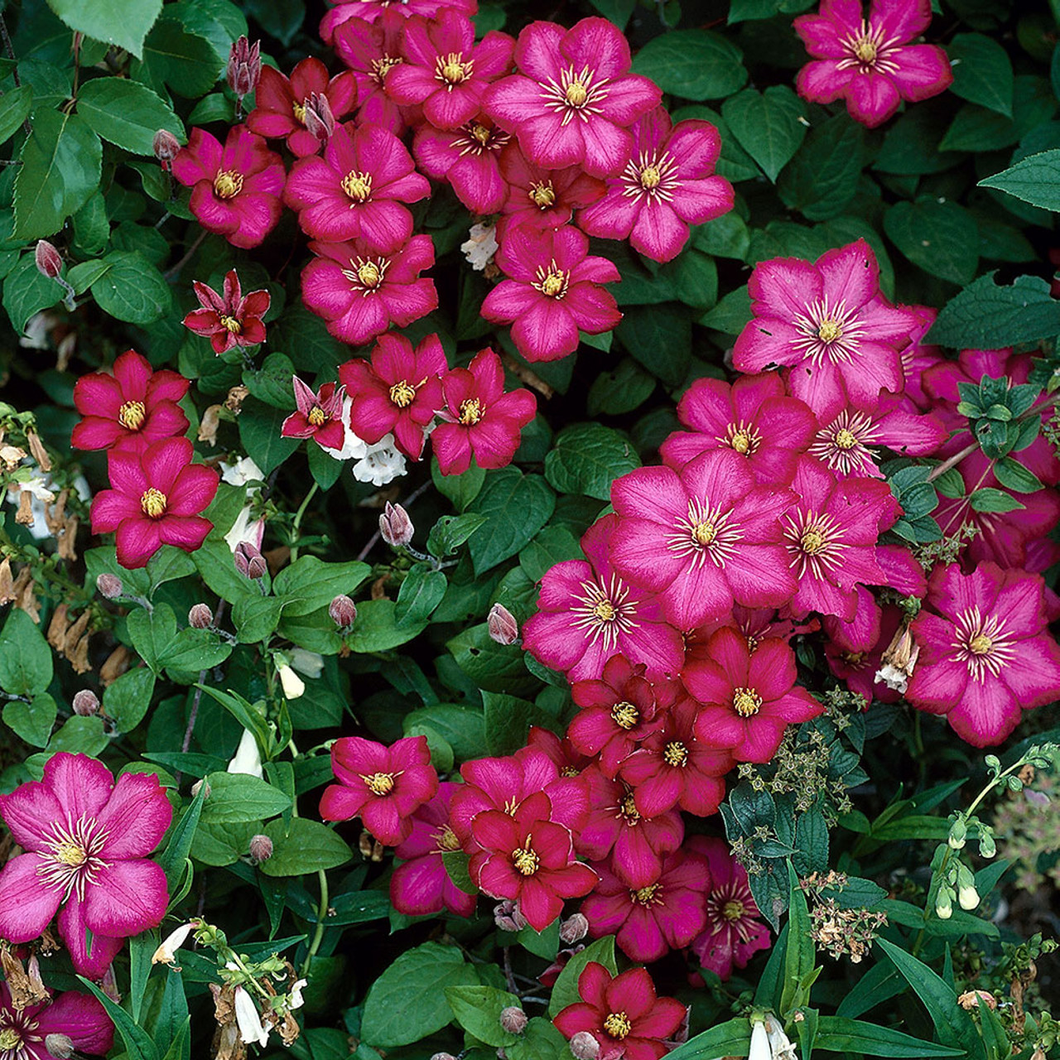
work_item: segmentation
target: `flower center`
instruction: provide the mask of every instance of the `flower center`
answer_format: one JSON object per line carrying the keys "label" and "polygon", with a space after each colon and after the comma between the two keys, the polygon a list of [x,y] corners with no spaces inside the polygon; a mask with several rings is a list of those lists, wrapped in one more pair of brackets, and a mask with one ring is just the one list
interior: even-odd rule
{"label": "flower center", "polygon": [[528,877],[533,875],[537,872],[540,862],[539,856],[530,846],[531,839],[528,837],[523,847],[515,849],[512,853],[513,865],[520,874]]}
{"label": "flower center", "polygon": [[382,274],[380,269],[374,262],[365,262],[356,269],[356,276],[360,283],[367,288],[374,288],[379,284]]}
{"label": "flower center", "polygon": [[483,413],[481,402],[476,398],[469,398],[460,403],[458,416],[460,425],[471,426],[480,422],[483,417]]}
{"label": "flower center", "polygon": [[826,318],[820,322],[817,331],[818,338],[825,343],[830,343],[842,337],[843,333],[841,325],[835,320],[831,318]]}
{"label": "flower center", "polygon": [[755,715],[760,711],[762,704],[762,698],[754,689],[741,687],[734,690],[733,709],[742,717],[750,717]]}
{"label": "flower center", "polygon": [[701,546],[708,546],[713,542],[716,536],[716,528],[712,522],[700,522],[693,527],[692,535],[694,542]]}
{"label": "flower center", "polygon": [[220,322],[229,333],[237,335],[242,332],[242,327],[240,321],[235,317],[228,315],[220,315]]}
{"label": "flower center", "polygon": [[22,1037],[18,1030],[13,1027],[8,1026],[0,1030],[0,1051],[10,1051],[19,1050],[22,1043]]}
{"label": "flower center", "polygon": [[824,550],[827,544],[827,539],[825,534],[819,529],[813,528],[809,528],[802,535],[800,539],[800,545],[803,551],[810,555],[815,555]]}
{"label": "flower center", "polygon": [[859,61],[867,65],[872,65],[875,61],[877,57],[877,45],[870,37],[861,37],[855,42],[853,50],[856,57]]}
{"label": "flower center", "polygon": [[490,137],[491,131],[488,127],[476,122],[471,125],[470,132],[473,138],[484,146],[488,141]]}
{"label": "flower center", "polygon": [[982,683],[988,676],[997,678],[1004,667],[1015,658],[1017,648],[1003,621],[994,616],[983,616],[977,605],[960,614],[956,620],[956,636],[952,646],[956,650],[955,661],[966,663],[971,678]]}
{"label": "flower center", "polygon": [[400,408],[406,408],[414,401],[416,394],[416,389],[405,380],[401,380],[390,388],[389,393],[390,400]]}
{"label": "flower center", "polygon": [[436,834],[436,843],[439,850],[446,852],[451,852],[460,849],[460,843],[454,831],[447,824],[443,829]]}
{"label": "flower center", "polygon": [[144,403],[137,401],[131,401],[125,403],[120,407],[118,421],[121,426],[129,430],[139,430],[144,424],[146,417],[146,411]]}
{"label": "flower center", "polygon": [[624,1011],[608,1013],[603,1022],[603,1028],[607,1034],[616,1039],[622,1040],[628,1036],[632,1028],[631,1022],[627,1015]]}
{"label": "flower center", "polygon": [[60,841],[53,848],[53,855],[56,860],[67,866],[76,867],[83,865],[87,859],[87,854],[82,845],[72,838]]}
{"label": "flower center", "polygon": [[610,622],[614,621],[616,614],[614,606],[610,600],[606,599],[602,599],[593,607],[592,612],[595,617],[603,622]]}
{"label": "flower center", "polygon": [[395,774],[383,773],[377,773],[361,777],[371,792],[377,796],[384,796],[390,794],[394,788],[394,780]]}
{"label": "flower center", "polygon": [[745,914],[745,907],[743,903],[734,899],[724,903],[721,910],[722,916],[727,920],[731,922],[735,922],[741,919]]}
{"label": "flower center", "polygon": [[107,833],[99,829],[94,818],[82,817],[75,824],[54,822],[44,837],[45,850],[41,851],[37,874],[45,885],[62,891],[65,900],[75,890],[79,899],[84,899],[86,884],[96,884],[98,871],[109,866],[98,857],[107,839]]}
{"label": "flower center", "polygon": [[684,743],[677,741],[673,741],[666,745],[663,752],[663,758],[666,763],[673,767],[684,767],[688,760],[688,750]]}
{"label": "flower center", "polygon": [[403,61],[400,57],[392,57],[388,55],[383,56],[372,60],[372,78],[382,87],[386,75],[389,70]]}
{"label": "flower center", "polygon": [[562,271],[550,269],[541,284],[540,289],[544,294],[550,297],[560,297],[564,291],[566,286],[566,273]]}
{"label": "flower center", "polygon": [[555,204],[556,196],[551,180],[543,183],[536,183],[531,185],[529,189],[529,196],[532,202],[540,209],[546,209],[551,207]]}
{"label": "flower center", "polygon": [[980,656],[989,654],[993,646],[991,638],[982,633],[972,638],[969,643],[969,650],[974,654]]}
{"label": "flower center", "polygon": [[568,104],[573,107],[582,107],[587,102],[589,94],[587,87],[583,82],[580,77],[576,77],[568,83],[565,92],[565,98]]}
{"label": "flower center", "polygon": [[154,487],[149,487],[142,495],[140,502],[142,511],[151,518],[159,518],[165,513],[167,504],[167,496]]}
{"label": "flower center", "polygon": [[661,178],[661,174],[659,168],[654,165],[648,165],[641,169],[639,178],[641,186],[647,190],[653,189],[659,185]]}
{"label": "flower center", "polygon": [[612,707],[611,716],[615,723],[621,728],[627,731],[631,729],[638,723],[640,716],[639,712],[635,705],[627,701],[622,701],[617,703]]}
{"label": "flower center", "polygon": [[843,450],[849,450],[853,448],[857,445],[857,438],[849,429],[841,428],[835,435],[834,442],[837,447]]}
{"label": "flower center", "polygon": [[645,906],[647,906],[662,900],[655,897],[661,888],[661,884],[657,883],[635,890],[631,890],[630,895],[632,901]]}
{"label": "flower center", "polygon": [[355,203],[367,201],[371,197],[372,183],[371,173],[351,171],[341,181],[342,190]]}
{"label": "flower center", "polygon": [[318,427],[323,426],[327,421],[327,414],[318,406],[314,406],[310,411],[307,417],[308,422],[311,426]]}
{"label": "flower center", "polygon": [[229,199],[237,195],[242,190],[244,181],[243,175],[234,170],[227,170],[217,174],[214,180],[214,190],[217,196],[223,199]]}
{"label": "flower center", "polygon": [[745,455],[750,451],[751,441],[749,435],[744,431],[738,431],[733,434],[731,441],[731,446],[738,454]]}
{"label": "flower center", "polygon": [[294,117],[300,124],[304,125],[305,123],[306,107],[304,101],[300,103],[297,100],[293,102],[292,108]]}
{"label": "flower center", "polygon": [[620,798],[619,806],[620,814],[630,824],[636,823],[640,818],[640,814],[635,805],[635,798],[633,792],[628,792]]}
{"label": "flower center", "polygon": [[436,78],[452,86],[462,82],[470,77],[473,64],[472,60],[467,62],[462,61],[462,53],[449,53],[446,57],[439,56],[437,62],[437,69]]}

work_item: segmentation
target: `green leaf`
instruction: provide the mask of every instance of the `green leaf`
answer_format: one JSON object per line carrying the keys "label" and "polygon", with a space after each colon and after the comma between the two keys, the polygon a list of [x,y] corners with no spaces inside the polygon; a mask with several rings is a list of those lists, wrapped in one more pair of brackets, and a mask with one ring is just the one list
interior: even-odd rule
{"label": "green leaf", "polygon": [[633,306],[625,310],[625,315],[616,329],[616,335],[632,356],[650,372],[668,386],[677,387],[683,382],[691,364],[692,328],[687,312],[674,304],[663,309],[650,306]]}
{"label": "green leaf", "polygon": [[640,466],[640,462],[630,442],[620,432],[597,423],[575,424],[562,430],[557,437],[552,451],[547,454],[544,467],[545,476],[551,486],[559,492],[580,494],[602,500],[609,500],[612,481]]}
{"label": "green leaf", "polygon": [[615,936],[605,936],[588,945],[585,949],[571,957],[565,965],[553,987],[548,1009],[548,1014],[552,1019],[564,1008],[579,1001],[578,978],[588,963],[593,962],[601,964],[614,976],[618,974],[615,959]]}
{"label": "green leaf", "polygon": [[75,715],[67,719],[59,729],[54,733],[47,746],[47,753],[52,754],[61,751],[86,754],[92,757],[100,754],[110,741],[104,731],[102,718],[98,716],[84,717]]}
{"label": "green leaf", "polygon": [[1001,490],[989,487],[983,487],[970,494],[969,501],[971,509],[976,512],[999,513],[1009,512],[1021,509],[1025,506],[1009,494]]}
{"label": "green leaf", "polygon": [[840,214],[855,195],[862,163],[864,132],[860,125],[850,121],[846,115],[838,114],[809,130],[806,140],[789,164],[785,166],[777,184],[778,192],[787,207],[801,211],[808,220],[824,220]]}
{"label": "green leaf", "polygon": [[285,411],[266,404],[253,396],[243,402],[238,421],[240,438],[247,453],[261,469],[266,476],[287,459],[299,447],[300,439],[283,437],[280,432],[286,415]]}
{"label": "green leaf", "polygon": [[749,88],[726,100],[722,107],[722,114],[732,133],[740,144],[760,166],[770,180],[775,183],[780,172],[796,153],[806,135],[807,127],[803,122],[805,114],[804,105],[789,87],[782,85],[768,87],[763,94]]}
{"label": "green leaf", "polygon": [[884,216],[884,231],[908,260],[932,275],[959,284],[968,283],[974,278],[978,261],[978,231],[974,219],[968,211],[952,201],[924,196],[914,202],[902,201],[889,208]]}
{"label": "green leaf", "polygon": [[26,612],[18,608],[12,608],[0,634],[0,688],[13,695],[32,697],[44,691],[51,682],[53,674],[52,651],[37,625]]}
{"label": "green leaf", "polygon": [[819,1020],[816,1047],[823,1050],[847,1056],[857,1054],[914,1060],[923,1058],[963,1056],[964,1050],[927,1042],[898,1031],[859,1020],[838,1016],[821,1016]]}
{"label": "green leaf", "polygon": [[980,181],[979,186],[998,189],[1041,208],[1056,212],[1060,211],[1060,148],[1030,155],[1009,168]]}
{"label": "green leaf", "polygon": [[948,45],[947,50],[953,74],[953,80],[950,90],[956,95],[972,103],[978,104],[1008,117],[1012,116],[1014,77],[1012,63],[1006,50],[997,40],[982,34],[957,34]]}
{"label": "green leaf", "polygon": [[793,1008],[805,1003],[803,992],[805,982],[814,970],[816,957],[806,896],[799,884],[798,877],[790,861],[787,866],[789,880],[788,939],[784,968],[784,978],[781,1001],[781,1014],[787,1015]]}
{"label": "green leaf", "polygon": [[2,713],[3,723],[25,742],[37,747],[47,747],[57,715],[57,705],[52,696],[46,693],[39,693],[28,703],[21,700],[8,701],[4,706]]}
{"label": "green leaf", "polygon": [[390,1048],[415,1042],[447,1025],[453,1018],[453,1012],[446,999],[445,990],[450,987],[475,985],[477,978],[474,970],[465,960],[458,947],[431,941],[408,951],[397,958],[372,985],[365,1000],[359,1037],[372,1046]]}
{"label": "green leaf", "polygon": [[63,297],[62,289],[55,280],[45,276],[37,269],[33,252],[22,255],[3,281],[3,306],[16,332],[22,334],[29,319],[39,311],[54,305]]}
{"label": "green leaf", "polygon": [[371,570],[370,565],[359,561],[350,561],[339,563],[329,563],[312,556],[301,556],[277,575],[273,585],[274,595],[286,598],[285,617],[305,615],[329,605],[336,595],[352,595],[368,576]]}
{"label": "green leaf", "polygon": [[666,92],[694,101],[724,98],[732,95],[744,85],[748,75],[742,63],[742,52],[725,37],[706,29],[672,30],[653,38],[637,54],[633,63],[633,71],[651,79]]}
{"label": "green leaf", "polygon": [[997,286],[994,282],[995,273],[991,272],[977,279],[944,307],[924,341],[959,349],[968,348],[992,349],[1054,337],[1060,332],[1060,302],[1051,297],[1049,282],[1036,276],[1019,276],[1011,286]]}
{"label": "green leaf", "polygon": [[[289,412],[296,408],[293,389],[292,378],[296,371],[290,358],[282,353],[270,353],[265,359],[260,369],[255,370],[247,369],[243,371],[243,381],[252,395],[270,406]],[[328,456],[328,460],[342,467],[341,463]],[[320,450],[314,443],[311,448]]]}
{"label": "green leaf", "polygon": [[517,1036],[503,1029],[500,1022],[501,1012],[507,1007],[522,1008],[519,998],[512,994],[489,986],[469,986],[449,986],[445,988],[445,996],[460,1026],[476,1038],[494,1047],[510,1046],[520,1040]]}
{"label": "green leaf", "polygon": [[[421,632],[426,623],[405,622],[399,626],[396,619],[396,603],[388,599],[378,599],[358,604],[358,613],[353,630],[346,636],[346,645],[353,653],[370,653],[386,651],[411,640]],[[286,627],[282,623],[279,631],[284,632]]]}
{"label": "green leaf", "polygon": [[556,729],[556,719],[541,708],[530,702],[506,694],[483,691],[486,745],[489,755],[509,755],[524,746],[530,726],[535,725],[550,729]]}
{"label": "green leaf", "polygon": [[114,318],[125,322],[144,325],[156,321],[170,310],[172,302],[169,286],[162,274],[140,251],[112,251],[103,260],[111,267],[91,285],[91,291],[99,307]]}
{"label": "green leaf", "polygon": [[224,824],[263,820],[281,814],[291,806],[291,799],[281,791],[260,778],[244,773],[213,772],[205,779],[211,791],[203,807],[201,818],[202,824]]}
{"label": "green leaf", "polygon": [[202,785],[183,813],[171,832],[165,851],[158,857],[158,861],[166,875],[169,894],[174,893],[185,871],[187,859],[196,833],[205,799],[206,786]]}
{"label": "green leaf", "polygon": [[145,666],[129,670],[107,686],[103,695],[103,709],[115,722],[118,731],[122,733],[131,732],[142,720],[150,706],[155,684],[155,674]]}
{"label": "green leaf", "polygon": [[458,512],[463,512],[479,493],[485,481],[486,472],[473,461],[468,470],[458,475],[442,475],[436,457],[432,457],[431,464],[432,480],[437,490],[450,501]]}
{"label": "green leaf", "polygon": [[737,1057],[746,1056],[749,1049],[751,1033],[751,1024],[748,1018],[738,1017],[717,1025],[683,1043],[667,1054],[669,1060],[717,1060],[722,1057]]}
{"label": "green leaf", "polygon": [[519,552],[536,534],[549,519],[555,507],[555,496],[543,477],[536,475],[525,475],[512,467],[489,473],[481,492],[469,506],[470,511],[487,517],[487,522],[477,529],[470,541],[469,547],[476,576],[481,574]]}
{"label": "green leaf", "polygon": [[159,19],[144,43],[142,63],[133,63],[132,76],[156,86],[163,81],[175,94],[189,98],[196,98],[209,92],[219,77],[224,65],[209,40],[186,30],[180,21],[167,16]]}
{"label": "green leaf", "polygon": [[70,28],[96,40],[115,45],[140,58],[145,38],[161,11],[163,0],[48,0],[49,7]]}
{"label": "green leaf", "polygon": [[0,99],[0,143],[6,142],[18,130],[29,115],[33,104],[33,91],[31,86],[23,85],[6,92]]}
{"label": "green leaf", "polygon": [[232,620],[239,642],[247,644],[265,640],[278,626],[286,600],[270,596],[255,596],[248,594],[238,597],[232,608]]}
{"label": "green leaf", "polygon": [[1011,457],[1004,457],[995,464],[993,469],[995,475],[1002,486],[1019,493],[1033,493],[1044,488],[1040,480],[1026,467]]}
{"label": "green leaf", "polygon": [[294,818],[285,823],[282,819],[272,820],[265,826],[264,833],[273,841],[273,855],[259,865],[259,870],[265,875],[275,877],[300,876],[308,873],[334,868],[347,862],[352,856],[352,851],[342,838],[322,823],[304,818]]}
{"label": "green leaf", "polygon": [[448,585],[447,577],[443,571],[433,570],[427,562],[415,566],[410,570],[401,585],[396,603],[394,614],[396,624],[421,625],[427,622],[431,614],[445,595]]}
{"label": "green leaf", "polygon": [[636,0],[591,0],[592,6],[604,16],[614,23],[620,29],[624,30],[636,6]]}
{"label": "green leaf", "polygon": [[95,133],[105,140],[135,154],[152,155],[154,135],[163,128],[181,140],[185,138],[183,124],[173,111],[153,91],[135,82],[112,77],[100,77],[89,81],[81,87],[78,96],[77,112]]}
{"label": "green leaf", "polygon": [[158,1051],[152,1038],[142,1027],[138,1026],[129,1013],[115,1002],[94,983],[82,976],[78,976],[83,985],[90,991],[103,1006],[121,1036],[128,1060],[158,1060]]}

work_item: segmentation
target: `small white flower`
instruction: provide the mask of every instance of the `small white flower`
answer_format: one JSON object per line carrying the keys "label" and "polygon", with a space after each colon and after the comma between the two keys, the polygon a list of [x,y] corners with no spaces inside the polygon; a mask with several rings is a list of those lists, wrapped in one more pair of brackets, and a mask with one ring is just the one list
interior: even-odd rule
{"label": "small white flower", "polygon": [[496,237],[495,226],[478,223],[471,227],[469,233],[470,239],[459,247],[475,271],[483,271],[493,259],[499,247]]}
{"label": "small white flower", "polygon": [[159,963],[174,964],[176,951],[183,946],[189,934],[196,926],[196,922],[189,922],[178,927],[165,938],[153,954],[151,964]]}
{"label": "small white flower", "polygon": [[[246,493],[246,503],[237,516],[233,525],[224,538],[233,554],[240,542],[247,542],[260,549],[265,527],[263,519],[251,520],[252,506],[250,502],[261,489],[260,485],[248,486]],[[248,483],[263,480],[265,476],[259,466],[250,457],[245,457],[232,464],[221,463],[222,481],[236,487],[244,486]]]}
{"label": "small white flower", "polygon": [[772,1051],[772,1060],[799,1060],[795,1046],[787,1037],[780,1022],[774,1016],[768,1015],[765,1021],[765,1025],[768,1037],[769,1045]]}
{"label": "small white flower", "polygon": [[56,315],[46,311],[42,311],[33,315],[26,323],[24,333],[19,340],[19,345],[24,348],[37,349],[45,349],[49,348],[48,333],[50,329],[57,321]]}
{"label": "small white flower", "polygon": [[236,986],[234,990],[234,1005],[237,1024],[239,1028],[241,1039],[244,1044],[257,1043],[263,1046],[267,1044],[269,1032],[263,1025],[257,1009],[252,999],[246,990],[241,986]]}
{"label": "small white flower", "polygon": [[[266,478],[259,466],[249,457],[244,457],[232,464],[221,462],[222,480],[226,483],[237,487],[245,485],[252,481],[262,481]],[[248,496],[260,489],[260,485],[248,489]]]}
{"label": "small white flower", "polygon": [[752,1026],[751,1040],[748,1060],[772,1060],[772,1052],[764,1024],[760,1021],[755,1021]]}
{"label": "small white flower", "polygon": [[321,654],[297,647],[285,652],[289,659],[291,666],[302,674],[315,679],[321,676],[324,665],[324,659]]}
{"label": "small white flower", "polygon": [[405,457],[394,447],[394,436],[388,433],[377,443],[368,447],[366,455],[353,466],[354,477],[359,481],[371,483],[378,488],[407,473]]}
{"label": "small white flower", "polygon": [[285,698],[291,700],[301,697],[305,691],[305,684],[289,664],[285,664],[279,666],[277,671]]}
{"label": "small white flower", "polygon": [[336,449],[321,445],[322,449],[335,459],[344,461],[350,459],[361,459],[367,455],[369,447],[360,437],[355,434],[350,426],[350,414],[352,407],[352,397],[345,396],[341,417],[344,431],[343,445],[341,449]]}
{"label": "small white flower", "polygon": [[301,1007],[304,1003],[302,988],[307,985],[307,980],[303,978],[296,981],[292,986],[290,990],[290,1002],[289,1007],[292,1011]]}
{"label": "small white flower", "polygon": [[263,777],[263,768],[259,749],[255,736],[250,730],[244,729],[242,736],[235,755],[227,767],[227,772],[245,774],[261,778]]}

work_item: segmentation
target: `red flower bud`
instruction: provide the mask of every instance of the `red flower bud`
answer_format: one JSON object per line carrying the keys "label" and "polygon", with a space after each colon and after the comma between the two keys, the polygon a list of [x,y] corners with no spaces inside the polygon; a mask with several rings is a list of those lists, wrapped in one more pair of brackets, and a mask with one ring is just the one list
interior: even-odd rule
{"label": "red flower bud", "polygon": [[153,152],[164,170],[169,171],[170,164],[180,150],[180,144],[176,137],[167,130],[161,129],[156,132],[153,142]]}
{"label": "red flower bud", "polygon": [[261,834],[255,834],[251,839],[249,845],[249,854],[251,859],[256,863],[268,860],[273,855],[273,844],[271,839],[267,835]]}
{"label": "red flower bud", "polygon": [[496,603],[491,607],[487,620],[488,633],[492,640],[503,645],[511,645],[519,638],[519,628],[515,617],[502,604]]}
{"label": "red flower bud", "polygon": [[215,619],[211,610],[205,603],[199,603],[192,606],[188,614],[188,623],[193,628],[202,630],[211,628]]}
{"label": "red flower bud", "polygon": [[234,553],[234,563],[237,570],[245,576],[253,580],[257,580],[263,577],[267,569],[267,565],[259,549],[249,542],[240,542],[237,546]]}
{"label": "red flower bud", "polygon": [[48,241],[42,239],[36,244],[35,253],[35,259],[38,270],[46,277],[54,279],[60,276],[63,265],[61,256],[56,248]]}
{"label": "red flower bud", "polygon": [[510,1006],[503,1009],[500,1014],[499,1021],[502,1029],[511,1034],[522,1034],[528,1022],[528,1018],[522,1009],[514,1006]]}
{"label": "red flower bud", "polygon": [[387,501],[383,514],[379,518],[380,533],[384,541],[392,547],[399,548],[409,544],[413,538],[414,528],[412,522],[404,508],[400,505],[394,505]]}
{"label": "red flower bud", "polygon": [[121,579],[116,575],[109,573],[103,573],[98,576],[96,582],[97,589],[105,598],[113,600],[122,595],[123,591],[123,585]]}
{"label": "red flower bud", "polygon": [[330,616],[340,630],[347,630],[351,628],[356,620],[357,610],[355,605],[351,598],[345,595],[338,595],[331,602],[328,610]]}
{"label": "red flower bud", "polygon": [[100,708],[100,702],[95,693],[88,689],[81,689],[74,696],[72,702],[72,708],[74,713],[80,716],[91,716],[96,714]]}
{"label": "red flower bud", "polygon": [[306,104],[303,120],[307,130],[319,140],[326,142],[334,132],[335,120],[328,98],[325,94],[312,92]]}
{"label": "red flower bud", "polygon": [[229,86],[240,99],[255,89],[259,81],[261,72],[260,43],[256,41],[252,46],[245,36],[241,36],[232,45],[226,71],[226,79]]}

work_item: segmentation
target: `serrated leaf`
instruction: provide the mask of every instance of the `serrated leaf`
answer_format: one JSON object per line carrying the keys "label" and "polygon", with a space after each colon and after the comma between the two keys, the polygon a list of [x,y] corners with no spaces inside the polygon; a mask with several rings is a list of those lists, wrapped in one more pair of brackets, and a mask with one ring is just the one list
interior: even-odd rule
{"label": "serrated leaf", "polygon": [[1060,148],[1035,154],[1021,160],[1009,168],[979,182],[979,186],[997,189],[1038,207],[1055,212],[1060,210]]}
{"label": "serrated leaf", "polygon": [[959,349],[966,348],[992,349],[1054,337],[1060,332],[1060,302],[1051,296],[1049,283],[1037,276],[1019,276],[1011,286],[997,286],[994,282],[995,271],[978,278],[951,300],[942,310],[924,341]]}
{"label": "serrated leaf", "polygon": [[561,431],[555,441],[554,447],[545,460],[545,476],[551,486],[559,492],[580,494],[602,500],[609,500],[612,481],[640,466],[640,462],[632,445],[620,432],[596,423],[574,425]]}
{"label": "serrated leaf", "polygon": [[543,477],[536,475],[525,475],[512,467],[489,473],[481,492],[469,506],[469,512],[487,516],[487,521],[476,530],[469,543],[475,574],[479,575],[519,552],[547,522],[555,507],[555,496]]}
{"label": "serrated leaf", "polygon": [[781,85],[768,87],[763,94],[749,88],[726,100],[722,107],[722,114],[739,143],[761,167],[769,179],[775,182],[780,172],[795,154],[806,136],[807,127],[800,119],[804,118],[805,106],[789,87]]}

